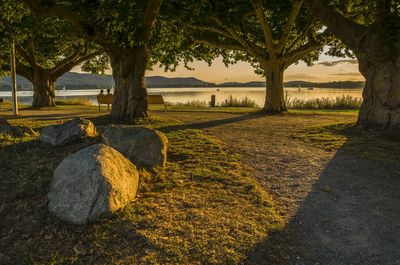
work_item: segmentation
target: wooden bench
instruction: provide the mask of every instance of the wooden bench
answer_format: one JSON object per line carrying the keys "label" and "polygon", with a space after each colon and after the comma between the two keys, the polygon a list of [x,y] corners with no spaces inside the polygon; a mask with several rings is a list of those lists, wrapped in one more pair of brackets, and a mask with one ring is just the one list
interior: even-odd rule
{"label": "wooden bench", "polygon": [[148,103],[149,105],[153,104],[154,105],[164,105],[164,111],[168,110],[167,109],[167,106],[171,106],[171,104],[167,102],[165,102],[162,96],[163,95],[148,95],[147,97]]}
{"label": "wooden bench", "polygon": [[109,110],[110,108],[108,107],[112,104],[113,100],[113,95],[111,94],[99,94],[98,96],[97,94],[98,107],[100,112],[100,108],[101,104],[107,104],[107,109]]}
{"label": "wooden bench", "polygon": [[[167,109],[166,107],[172,105],[169,103],[164,101],[162,95],[149,95],[147,96],[148,104],[151,105],[164,105],[164,111],[168,110]],[[108,111],[109,109],[109,105],[111,105],[113,101],[113,95],[103,95],[99,94],[98,96],[97,94],[97,98],[99,109],[100,112],[100,105],[103,104],[107,104]]]}

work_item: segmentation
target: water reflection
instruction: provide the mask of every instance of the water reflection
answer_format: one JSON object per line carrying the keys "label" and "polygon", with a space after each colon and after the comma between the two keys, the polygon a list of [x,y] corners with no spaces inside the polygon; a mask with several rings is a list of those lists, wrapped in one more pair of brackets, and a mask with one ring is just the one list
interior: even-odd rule
{"label": "water reflection", "polygon": [[[148,88],[149,94],[158,94],[163,95],[165,101],[176,103],[184,103],[195,100],[209,102],[212,95],[216,95],[216,99],[217,103],[220,103],[231,95],[239,99],[246,97],[255,101],[260,106],[264,105],[265,97],[265,88],[259,87],[252,88],[242,87],[234,87],[232,88],[227,87],[223,88]],[[348,95],[357,98],[362,98],[362,89],[342,89],[316,88],[312,90],[305,88],[284,88],[289,98],[294,99],[330,98],[334,98]],[[56,99],[78,98],[77,97],[87,98],[92,101],[93,104],[97,104],[96,97],[100,90],[68,90],[64,92],[62,91],[56,91]],[[19,102],[31,104],[33,91],[21,91],[23,92],[18,92]],[[12,96],[10,92],[0,92],[0,97],[8,99]]]}

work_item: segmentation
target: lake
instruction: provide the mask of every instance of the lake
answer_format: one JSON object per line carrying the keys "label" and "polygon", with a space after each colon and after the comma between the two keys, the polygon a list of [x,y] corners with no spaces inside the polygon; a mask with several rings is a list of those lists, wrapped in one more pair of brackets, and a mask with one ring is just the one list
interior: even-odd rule
{"label": "lake", "polygon": [[[163,96],[165,101],[173,103],[184,103],[195,100],[209,102],[212,95],[216,95],[216,99],[217,103],[221,103],[225,99],[231,96],[241,99],[247,97],[255,101],[259,106],[263,106],[265,99],[265,87],[226,87],[220,88],[202,87],[200,88],[148,88],[149,94],[159,94]],[[347,95],[358,98],[362,98],[362,89],[342,89],[320,88],[314,88],[313,90],[309,90],[306,88],[284,88],[289,98],[294,99],[330,98],[340,97],[343,95]],[[88,98],[93,104],[97,104],[96,96],[100,91],[91,89],[89,90],[78,90],[56,91],[56,99],[81,98]],[[31,91],[21,91],[23,92],[18,92],[19,102],[29,104],[31,104],[33,92]],[[10,100],[11,92],[0,92],[0,97]]]}

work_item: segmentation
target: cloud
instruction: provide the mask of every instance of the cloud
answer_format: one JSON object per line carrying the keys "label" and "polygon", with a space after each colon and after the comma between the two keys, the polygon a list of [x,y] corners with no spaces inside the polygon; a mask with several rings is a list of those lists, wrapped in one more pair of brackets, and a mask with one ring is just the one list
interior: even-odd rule
{"label": "cloud", "polygon": [[355,59],[349,59],[345,60],[329,61],[324,61],[319,63],[319,65],[323,65],[329,67],[335,66],[339,64],[345,63],[352,64],[358,64],[358,61]]}
{"label": "cloud", "polygon": [[342,73],[333,73],[329,75],[338,76],[361,76],[361,73],[359,72],[346,72]]}
{"label": "cloud", "polygon": [[300,79],[315,78],[315,76],[307,74],[297,73],[299,74],[296,73],[292,74],[285,74],[285,78],[288,79]]}

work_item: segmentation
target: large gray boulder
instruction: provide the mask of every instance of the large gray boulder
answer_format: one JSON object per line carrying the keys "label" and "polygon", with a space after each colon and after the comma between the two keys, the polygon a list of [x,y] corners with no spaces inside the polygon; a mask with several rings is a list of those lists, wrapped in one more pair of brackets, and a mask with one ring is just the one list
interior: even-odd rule
{"label": "large gray boulder", "polygon": [[101,135],[104,143],[118,150],[133,162],[137,166],[152,169],[155,167],[164,167],[166,162],[168,141],[167,137],[161,132],[156,130],[143,127],[133,126],[108,126]]}
{"label": "large gray boulder", "polygon": [[90,121],[82,118],[78,118],[60,125],[56,125],[45,127],[41,132],[40,137],[41,141],[52,144],[54,146],[63,146],[69,143],[81,140],[87,137],[93,137],[97,135],[95,125]]}
{"label": "large gray boulder", "polygon": [[48,195],[49,205],[48,203],[49,210],[61,219],[76,224],[85,224],[98,218],[105,215],[109,215],[133,201],[137,192],[139,176],[135,166],[119,152],[108,146],[102,144],[98,144],[83,149],[69,156],[60,163],[56,169],[50,184],[50,189]]}

